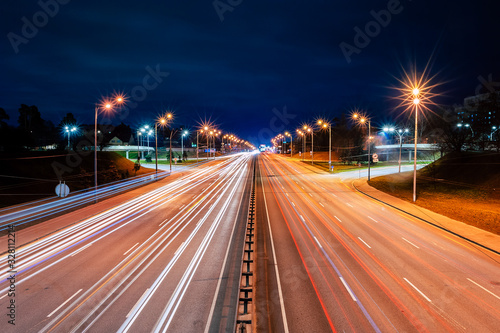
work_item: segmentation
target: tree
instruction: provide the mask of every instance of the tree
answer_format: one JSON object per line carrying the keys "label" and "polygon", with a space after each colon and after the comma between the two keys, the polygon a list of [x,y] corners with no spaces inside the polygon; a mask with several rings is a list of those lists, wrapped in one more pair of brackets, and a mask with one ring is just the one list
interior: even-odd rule
{"label": "tree", "polygon": [[0,108],[0,129],[6,129],[8,125],[7,124],[4,120],[9,120],[10,118],[9,116],[3,108]]}

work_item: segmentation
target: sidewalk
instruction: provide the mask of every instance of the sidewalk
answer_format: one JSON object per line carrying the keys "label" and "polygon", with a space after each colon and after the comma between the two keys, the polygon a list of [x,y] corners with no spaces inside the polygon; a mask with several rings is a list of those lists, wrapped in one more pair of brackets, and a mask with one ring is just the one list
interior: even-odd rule
{"label": "sidewalk", "polygon": [[439,228],[444,229],[470,242],[478,244],[500,254],[500,236],[466,224],[431,211],[411,203],[392,196],[384,192],[379,191],[368,184],[366,179],[353,179],[352,184],[356,190],[374,199],[435,226]]}

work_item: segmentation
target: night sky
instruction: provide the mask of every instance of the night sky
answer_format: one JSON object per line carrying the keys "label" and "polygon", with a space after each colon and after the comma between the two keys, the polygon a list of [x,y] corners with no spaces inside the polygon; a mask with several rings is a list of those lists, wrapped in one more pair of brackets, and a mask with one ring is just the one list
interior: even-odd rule
{"label": "night sky", "polygon": [[[437,74],[436,81],[444,83],[435,89],[443,96],[437,102],[450,104],[461,103],[463,98],[475,94],[482,80],[500,81],[499,4],[492,0],[459,1],[331,0],[280,0],[258,1],[243,0],[203,1],[116,1],[72,0],[22,1],[4,0],[0,11],[1,55],[0,105],[11,117],[9,123],[16,126],[19,104],[37,105],[43,118],[58,124],[67,112],[72,112],[80,123],[93,123],[94,105],[101,97],[120,91],[128,94],[131,101],[128,114],[117,115],[111,120],[118,124],[121,120],[135,128],[166,110],[173,110],[176,124],[194,125],[201,119],[211,119],[224,131],[234,133],[259,145],[281,130],[293,130],[302,122],[325,116],[331,118],[354,108],[364,108],[379,124],[396,117],[394,91],[388,88],[398,84],[396,78],[413,63],[421,71],[430,59],[432,74]],[[357,39],[358,48],[347,59],[340,45],[355,46],[356,27],[363,31],[371,27],[369,41]],[[38,25],[36,33],[26,27],[34,23]],[[42,3],[51,4],[44,13]],[[374,12],[382,23],[375,23]]]}

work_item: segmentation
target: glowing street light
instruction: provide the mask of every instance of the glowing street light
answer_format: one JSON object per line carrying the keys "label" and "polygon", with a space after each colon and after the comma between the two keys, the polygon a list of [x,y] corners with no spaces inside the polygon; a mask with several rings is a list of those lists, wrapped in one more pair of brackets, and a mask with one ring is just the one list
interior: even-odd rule
{"label": "glowing street light", "polygon": [[328,128],[329,132],[329,169],[331,172],[332,168],[331,154],[331,138],[332,140],[331,131],[331,124],[329,123],[327,123],[322,120],[318,120],[318,125],[325,129]]}
{"label": "glowing street light", "polygon": [[97,121],[99,112],[109,112],[122,105],[125,104],[126,100],[125,96],[117,94],[113,99],[105,99],[100,102],[102,103],[96,103],[95,106],[94,143],[94,183],[95,203],[97,203]]}
{"label": "glowing street light", "polygon": [[371,138],[372,140],[371,133],[371,121],[368,117],[362,116],[356,113],[352,114],[352,118],[360,124],[363,125],[366,123],[368,124],[368,181],[370,181],[371,158]]}
{"label": "glowing street light", "polygon": [[78,130],[76,126],[71,126],[73,127],[67,126],[64,127],[66,133],[68,134],[68,150],[72,149],[70,147],[70,135],[71,133],[75,133]]}
{"label": "glowing street light", "polygon": [[287,132],[285,132],[285,136],[291,137],[290,138],[291,147],[290,145],[291,151],[290,156],[292,159],[293,155],[293,138],[291,133]]}
{"label": "glowing street light", "polygon": [[158,146],[157,133],[157,129],[158,125],[163,127],[164,126],[167,124],[167,120],[166,117],[161,116],[155,123],[155,167],[155,176],[157,180],[158,166]]}
{"label": "glowing street light", "polygon": [[403,129],[405,130],[399,129],[396,130],[394,127],[384,127],[383,130],[383,132],[390,132],[390,133],[394,132],[398,135],[399,139],[399,143],[400,147],[399,152],[399,158],[398,162],[399,168],[399,174],[401,171],[401,166],[402,146],[402,139],[404,135],[405,134],[409,132],[409,129]]}
{"label": "glowing street light", "polygon": [[187,135],[188,133],[188,131],[186,130],[182,132],[181,139],[181,157],[183,160],[184,155],[183,157],[183,137]]}

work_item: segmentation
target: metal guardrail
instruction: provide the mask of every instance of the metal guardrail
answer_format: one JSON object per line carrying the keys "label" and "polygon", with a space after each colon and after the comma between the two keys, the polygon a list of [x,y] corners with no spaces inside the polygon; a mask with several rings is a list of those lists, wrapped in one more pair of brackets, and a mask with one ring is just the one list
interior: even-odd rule
{"label": "metal guardrail", "polygon": [[256,199],[255,186],[256,177],[255,176],[255,164],[254,162],[253,169],[251,191],[247,226],[246,231],[246,236],[242,261],[242,270],[240,284],[240,292],[238,302],[238,310],[236,325],[236,332],[240,333],[253,331],[252,324],[252,320],[254,309],[254,280],[255,264],[254,260],[255,228]]}

